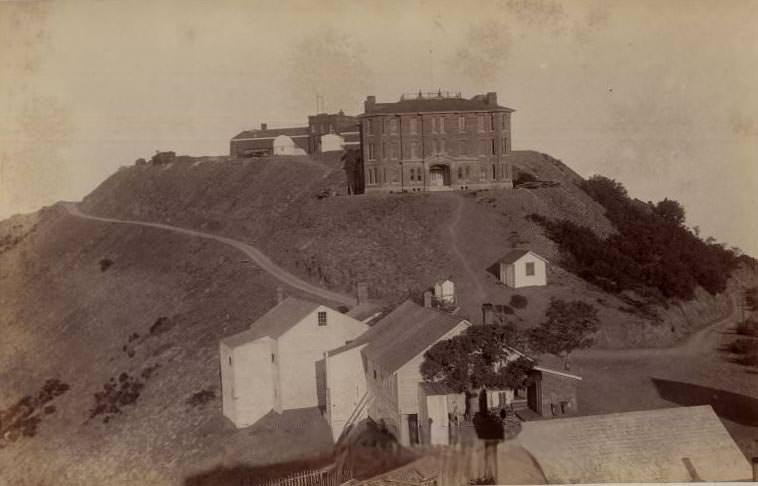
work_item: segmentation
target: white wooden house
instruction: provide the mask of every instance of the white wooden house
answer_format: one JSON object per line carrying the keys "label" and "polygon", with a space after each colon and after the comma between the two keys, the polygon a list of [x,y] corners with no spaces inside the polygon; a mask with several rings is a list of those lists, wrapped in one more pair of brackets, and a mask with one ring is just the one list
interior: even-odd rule
{"label": "white wooden house", "polygon": [[[466,320],[435,309],[420,306],[410,301],[406,301],[372,326],[366,333],[348,345],[327,353],[328,418],[335,438],[340,436],[349,416],[369,417],[376,422],[384,424],[403,446],[422,443],[428,424],[422,423],[419,415],[422,411],[419,387],[424,382],[420,370],[424,353],[438,341],[448,339],[462,332],[471,324]],[[360,367],[362,376],[358,376],[354,367]],[[356,404],[359,410],[351,410],[352,404]]]}
{"label": "white wooden house", "polygon": [[536,286],[543,286],[547,285],[547,268],[548,260],[529,250],[518,249],[510,252],[500,261],[500,281],[512,288],[518,288]]}
{"label": "white wooden house", "polygon": [[323,305],[305,300],[290,297],[285,299],[251,325],[250,329],[223,339],[220,343],[220,361],[222,385],[223,413],[238,427],[250,426],[269,412],[326,405],[325,372],[324,352],[343,345],[364,333],[369,326],[353,318]]}
{"label": "white wooden house", "polygon": [[435,283],[434,288],[434,295],[438,302],[445,304],[451,304],[455,303],[455,286],[453,282],[449,279]]}

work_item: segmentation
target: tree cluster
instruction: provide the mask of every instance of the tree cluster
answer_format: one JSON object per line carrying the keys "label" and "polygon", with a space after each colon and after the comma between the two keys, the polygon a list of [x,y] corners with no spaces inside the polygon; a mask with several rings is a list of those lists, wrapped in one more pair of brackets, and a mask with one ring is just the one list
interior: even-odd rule
{"label": "tree cluster", "polygon": [[566,220],[552,220],[536,215],[531,216],[545,228],[549,237],[558,243],[562,250],[569,258],[566,263],[572,271],[608,291],[641,290],[643,294],[648,294],[649,289],[654,289],[665,298],[693,299],[695,287],[700,286],[713,295],[724,291],[731,272],[738,265],[738,259],[734,252],[711,240],[703,241],[696,233],[685,226],[685,211],[678,202],[668,199],[653,204],[631,199],[622,184],[601,176],[594,176],[582,184],[583,189],[606,209],[606,215],[619,232],[606,238],[601,238],[588,228]]}
{"label": "tree cluster", "polygon": [[521,356],[514,358],[514,349],[523,348],[526,339],[512,324],[473,325],[462,333],[450,339],[438,342],[426,352],[420,371],[425,381],[443,383],[458,393],[484,388],[495,389],[514,389],[523,387],[533,366],[533,361]]}

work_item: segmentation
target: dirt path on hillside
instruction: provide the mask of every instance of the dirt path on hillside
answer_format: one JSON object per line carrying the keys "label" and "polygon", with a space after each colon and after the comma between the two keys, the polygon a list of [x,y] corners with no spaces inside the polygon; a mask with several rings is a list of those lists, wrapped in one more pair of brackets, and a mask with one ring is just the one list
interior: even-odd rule
{"label": "dirt path on hillside", "polygon": [[317,298],[350,306],[356,305],[355,298],[315,286],[295,276],[278,266],[267,256],[258,249],[246,243],[229,238],[207,233],[159,223],[117,219],[93,216],[81,212],[76,203],[62,203],[67,211],[73,216],[85,219],[109,223],[124,224],[156,228],[202,238],[214,240],[232,246],[246,255],[263,270],[290,287],[297,289]]}
{"label": "dirt path on hillside", "polygon": [[461,234],[460,225],[465,207],[465,200],[456,194],[456,206],[450,222],[447,228],[450,240],[450,248],[461,263],[461,264],[469,279],[473,283],[476,294],[476,302],[485,302],[487,299],[487,294],[481,283],[480,279],[477,275],[465,252],[461,251],[460,246],[460,242]]}

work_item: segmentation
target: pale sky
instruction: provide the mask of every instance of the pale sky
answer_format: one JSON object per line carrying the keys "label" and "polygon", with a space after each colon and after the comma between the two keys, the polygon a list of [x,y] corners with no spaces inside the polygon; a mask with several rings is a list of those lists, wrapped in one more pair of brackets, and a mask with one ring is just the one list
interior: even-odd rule
{"label": "pale sky", "polygon": [[644,200],[677,199],[686,206],[688,224],[700,226],[702,233],[758,256],[758,169],[753,161],[758,142],[758,1],[615,1],[505,0],[498,2],[313,2],[173,1],[45,2],[0,3],[0,218],[64,199],[80,199],[120,166],[163,149],[191,155],[226,154],[230,136],[266,121],[271,126],[304,125],[316,108],[316,93],[323,95],[327,110],[359,114],[365,95],[375,95],[379,101],[394,101],[404,92],[439,89],[463,92],[464,96],[497,90],[499,103],[517,110],[513,117],[513,147],[547,152],[586,176],[598,173],[623,181],[632,195]]}

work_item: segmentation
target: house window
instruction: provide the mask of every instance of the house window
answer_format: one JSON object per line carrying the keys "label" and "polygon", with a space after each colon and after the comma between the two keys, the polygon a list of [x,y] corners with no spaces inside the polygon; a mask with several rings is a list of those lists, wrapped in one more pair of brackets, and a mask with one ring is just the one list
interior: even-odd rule
{"label": "house window", "polygon": [[412,117],[409,121],[409,125],[410,133],[412,134],[416,134],[417,132],[417,119],[413,118]]}
{"label": "house window", "polygon": [[398,120],[394,118],[390,120],[390,132],[394,134],[395,133],[397,133],[398,127]]}
{"label": "house window", "polygon": [[446,150],[445,145],[445,141],[444,139],[440,139],[439,142],[439,152],[441,153],[445,153]]}
{"label": "house window", "polygon": [[439,118],[439,129],[440,133],[445,133],[445,118],[443,117],[444,118]]}
{"label": "house window", "polygon": [[319,311],[318,314],[318,326],[326,326],[327,324],[327,313],[324,311]]}
{"label": "house window", "polygon": [[399,143],[394,141],[391,145],[391,158],[394,159],[398,159],[399,155]]}
{"label": "house window", "polygon": [[465,177],[468,179],[470,176],[470,168],[467,164],[465,167]]}
{"label": "house window", "polygon": [[458,119],[458,126],[459,132],[464,132],[465,130],[465,117],[463,116],[459,116]]}
{"label": "house window", "polygon": [[373,371],[373,376],[376,381],[377,378],[377,372],[375,368]]}
{"label": "house window", "polygon": [[490,131],[494,131],[495,129],[495,116],[494,114],[490,116]]}
{"label": "house window", "polygon": [[384,183],[388,182],[387,173],[387,169],[385,168],[383,168],[382,175],[382,182],[384,182]]}
{"label": "house window", "polygon": [[466,155],[468,154],[467,149],[467,145],[465,140],[463,140],[459,142],[459,154],[462,155]]}
{"label": "house window", "polygon": [[418,157],[418,150],[419,146],[418,142],[412,142],[411,145],[411,159],[417,159]]}
{"label": "house window", "polygon": [[382,142],[381,146],[382,152],[382,159],[388,159],[389,153],[388,154],[387,144],[386,142]]}
{"label": "house window", "polygon": [[496,154],[496,142],[493,138],[491,141],[491,153],[492,155]]}
{"label": "house window", "polygon": [[273,352],[271,355],[271,362],[274,363],[276,362],[275,355]]}
{"label": "house window", "polygon": [[368,134],[372,134],[373,132],[373,125],[372,120],[367,120],[366,125],[366,130]]}
{"label": "house window", "polygon": [[496,165],[494,164],[492,164],[492,178],[494,181],[497,177],[496,176]]}
{"label": "house window", "polygon": [[229,366],[232,366],[232,358],[230,355],[228,358]]}
{"label": "house window", "polygon": [[502,140],[502,153],[507,153],[507,137],[503,137]]}
{"label": "house window", "polygon": [[484,115],[479,115],[478,118],[478,130],[481,132],[485,131],[484,130],[485,121],[484,119]]}
{"label": "house window", "polygon": [[480,167],[480,180],[486,180],[487,175],[486,171],[487,172],[485,167]]}
{"label": "house window", "polygon": [[458,179],[463,179],[464,175],[463,167],[461,166],[459,166],[458,169]]}
{"label": "house window", "polygon": [[525,267],[527,276],[534,276],[535,274],[535,263],[533,262],[527,262]]}
{"label": "house window", "polygon": [[373,144],[368,144],[368,159],[371,160],[375,160],[375,145]]}

